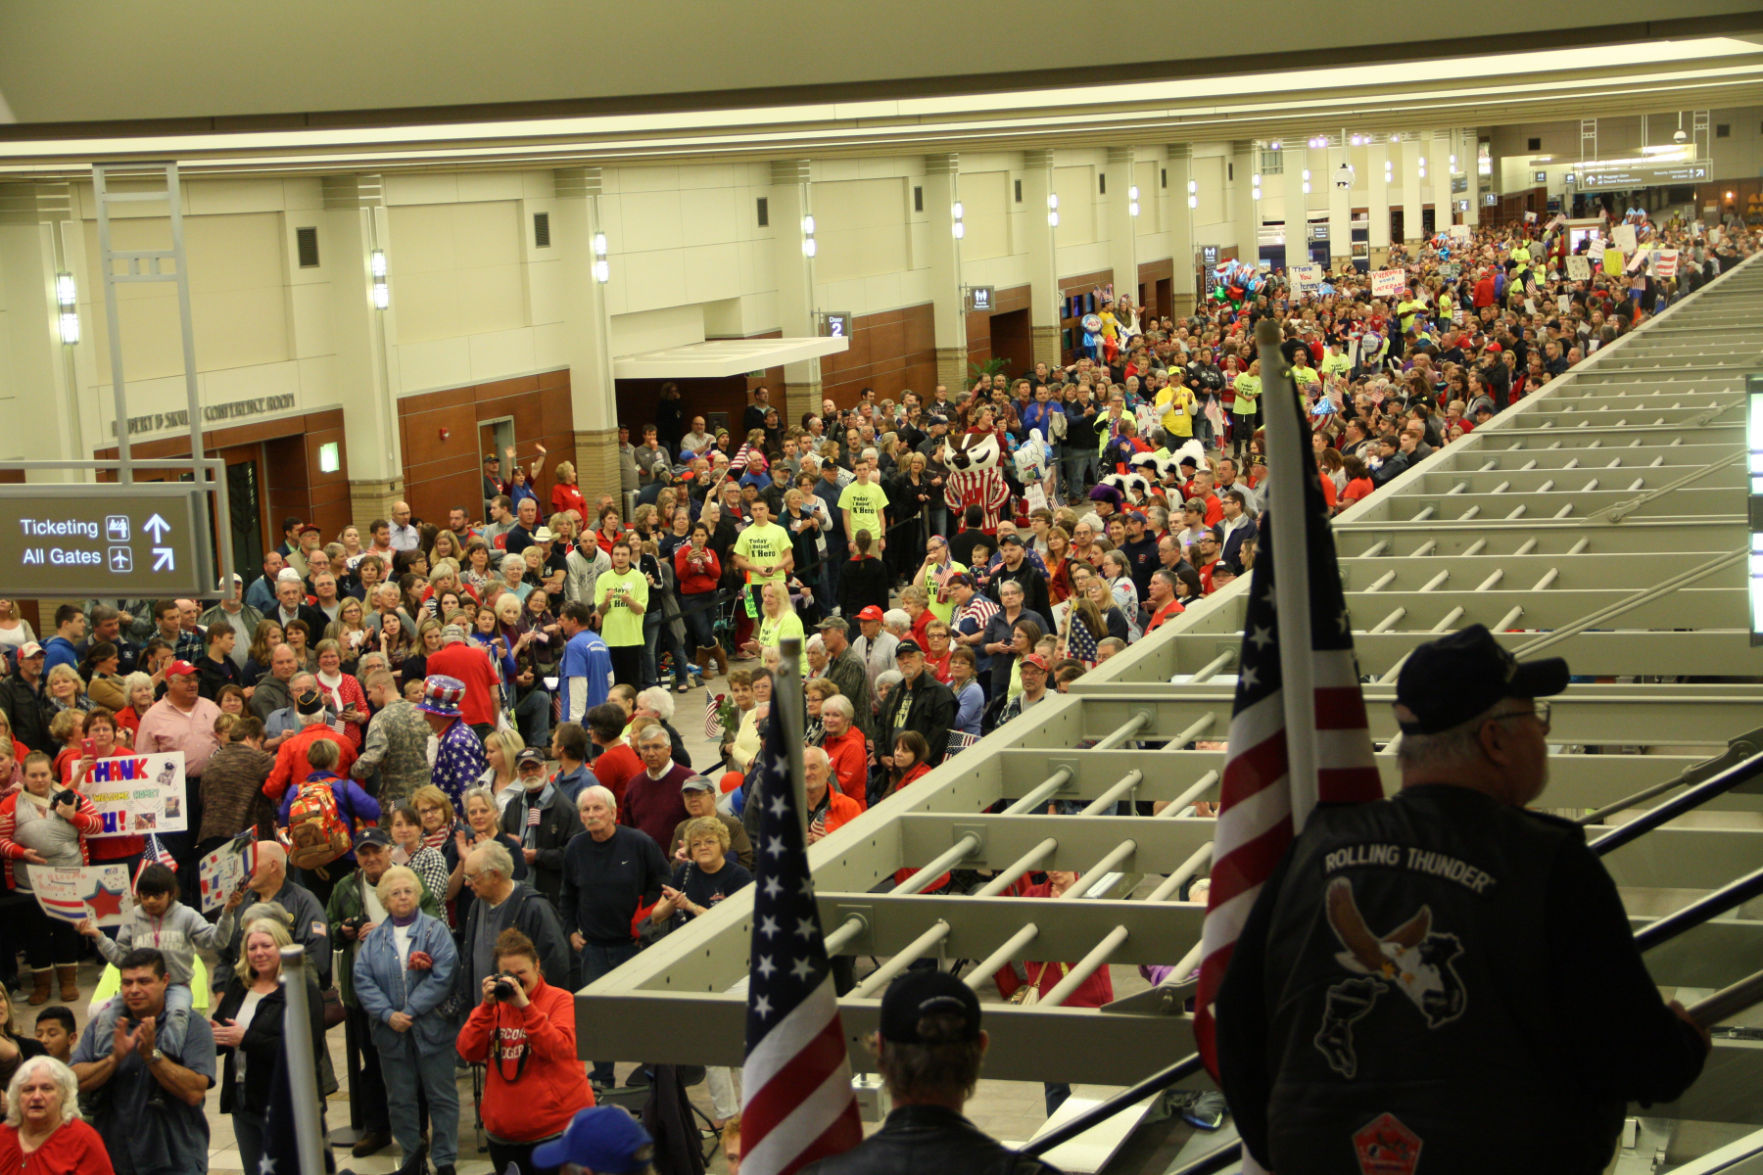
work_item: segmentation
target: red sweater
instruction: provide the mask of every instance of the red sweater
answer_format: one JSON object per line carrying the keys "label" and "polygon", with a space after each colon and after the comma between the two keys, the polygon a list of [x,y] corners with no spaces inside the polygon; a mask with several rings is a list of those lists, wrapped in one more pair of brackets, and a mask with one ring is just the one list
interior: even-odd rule
{"label": "red sweater", "polygon": [[358,754],[346,738],[323,723],[314,723],[288,737],[277,749],[275,764],[261,791],[278,806],[290,781],[304,781],[311,770],[307,756],[308,749],[314,741],[329,740],[339,747],[339,760],[335,772],[346,778]]}
{"label": "red sweater", "polygon": [[445,646],[428,657],[427,676],[449,676],[461,681],[466,688],[460,705],[463,721],[472,726],[494,724],[499,687],[496,671],[486,651],[468,641]]}
{"label": "red sweater", "polygon": [[855,801],[862,810],[867,804],[868,750],[865,735],[853,726],[842,736],[825,736],[821,747],[829,757],[835,782],[835,790]]}
{"label": "red sweater", "polygon": [[714,550],[706,546],[702,552],[706,565],[702,571],[694,569],[692,556],[695,550],[687,543],[681,545],[675,552],[674,561],[678,592],[683,595],[696,595],[715,590],[720,580],[721,572],[720,561]]}
{"label": "red sweater", "polygon": [[577,1053],[575,1012],[572,994],[539,979],[525,1008],[501,1003],[475,1006],[456,1040],[457,1053],[468,1062],[485,1062],[487,1067],[481,1110],[485,1129],[494,1136],[515,1143],[546,1138],[566,1130],[577,1112],[596,1103]]}
{"label": "red sweater", "polygon": [[[1104,965],[1082,982],[1060,1007],[1100,1007],[1112,1001],[1114,996],[1109,968]],[[1029,983],[1038,989],[1043,997],[1054,989],[1069,973],[1072,964],[1060,962],[1027,961],[1022,964]],[[1004,891],[1004,896],[1051,898],[1051,882],[1029,884],[1025,876]],[[1005,965],[993,977],[1001,994],[1007,1000],[1023,983],[1011,965]]]}

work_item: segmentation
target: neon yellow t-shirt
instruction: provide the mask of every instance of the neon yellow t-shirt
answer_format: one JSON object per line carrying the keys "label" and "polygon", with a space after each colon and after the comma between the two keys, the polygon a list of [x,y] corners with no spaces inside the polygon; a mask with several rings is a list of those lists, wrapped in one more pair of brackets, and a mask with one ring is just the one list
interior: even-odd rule
{"label": "neon yellow t-shirt", "polygon": [[1325,376],[1333,374],[1347,374],[1351,369],[1351,362],[1345,354],[1328,353],[1324,357],[1320,366],[1321,373]]}
{"label": "neon yellow t-shirt", "polygon": [[621,602],[628,596],[646,608],[649,595],[648,579],[633,566],[622,574],[609,570],[599,575],[595,587],[595,605],[602,617],[601,635],[609,647],[623,647],[643,644],[643,612],[632,610]]}
{"label": "neon yellow t-shirt", "polygon": [[960,573],[967,572],[970,568],[958,561],[952,561],[946,564],[929,566],[926,570],[925,585],[930,597],[928,604],[929,611],[938,619],[946,624],[950,624],[956,605],[953,600],[939,601],[936,585],[938,579],[947,572]]}
{"label": "neon yellow t-shirt", "polygon": [[[792,610],[775,618],[767,617],[762,613],[759,619],[757,641],[763,647],[779,647],[784,639],[794,638],[806,645],[803,622]],[[805,679],[810,673],[805,647],[798,659],[801,674]]]}
{"label": "neon yellow t-shirt", "polygon": [[[778,565],[793,548],[788,531],[776,523],[768,523],[762,526],[752,525],[741,531],[732,550],[757,565],[772,566]],[[769,575],[762,575],[750,569],[747,573],[746,583],[753,584],[784,581],[786,573],[780,568]]]}
{"label": "neon yellow t-shirt", "polygon": [[885,491],[878,485],[853,481],[842,490],[838,503],[839,508],[848,512],[851,525],[850,535],[853,539],[858,531],[867,530],[878,543],[885,537],[882,513],[889,504]]}
{"label": "neon yellow t-shirt", "polygon": [[1262,380],[1260,376],[1245,373],[1238,375],[1234,386],[1236,398],[1232,406],[1233,413],[1245,416],[1254,415],[1258,410],[1257,406],[1262,389]]}
{"label": "neon yellow t-shirt", "polygon": [[1161,427],[1172,436],[1187,438],[1193,435],[1192,413],[1195,399],[1191,390],[1184,385],[1172,384],[1159,391],[1154,402],[1154,408],[1161,410]]}

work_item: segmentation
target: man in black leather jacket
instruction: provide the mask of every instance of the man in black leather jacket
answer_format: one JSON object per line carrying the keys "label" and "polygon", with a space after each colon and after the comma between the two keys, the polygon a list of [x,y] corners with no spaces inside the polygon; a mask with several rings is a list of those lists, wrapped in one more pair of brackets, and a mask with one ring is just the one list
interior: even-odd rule
{"label": "man in black leather jacket", "polygon": [[880,1130],[846,1153],[823,1159],[805,1168],[802,1175],[897,1175],[901,1172],[956,1173],[963,1175],[1061,1175],[1055,1167],[1006,1148],[979,1130],[960,1112],[977,1085],[987,1041],[977,997],[964,983],[945,971],[909,971],[891,983],[882,1001],[879,1031],[874,1041],[879,1069],[894,1106]]}
{"label": "man in black leather jacket", "polygon": [[1627,1102],[1674,1101],[1701,1072],[1708,1035],[1660,995],[1643,964],[1613,882],[1572,822],[1526,810],[1546,784],[1550,710],[1535,700],[1566,689],[1569,669],[1559,658],[1520,664],[1480,624],[1417,648],[1401,671],[1396,694],[1403,790],[1389,801],[1318,807],[1254,902],[1215,1003],[1221,1083],[1251,1156],[1280,1175],[1383,1169],[1442,1174],[1597,1175],[1610,1161]]}

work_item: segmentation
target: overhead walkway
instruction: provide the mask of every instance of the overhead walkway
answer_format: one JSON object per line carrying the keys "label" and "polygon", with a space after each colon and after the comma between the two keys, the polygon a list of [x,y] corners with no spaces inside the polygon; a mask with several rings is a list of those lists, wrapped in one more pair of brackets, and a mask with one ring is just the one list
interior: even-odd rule
{"label": "overhead walkway", "polygon": [[[1515,653],[1565,655],[1579,678],[1554,707],[1552,780],[1544,804],[1594,821],[1595,838],[1756,751],[1746,735],[1763,725],[1763,653],[1749,646],[1744,477],[1744,375],[1763,369],[1763,267],[1750,262],[1685,300],[1459,443],[1435,454],[1336,521],[1336,537],[1379,764],[1388,789],[1396,787],[1389,702],[1402,661],[1418,643],[1479,620]],[[1068,983],[1036,1007],[988,1006],[989,1077],[1127,1086],[1192,1052],[1192,1034],[1179,989],[1137,993],[1100,1012],[1059,1007],[1067,989],[1099,967],[1195,961],[1203,907],[1179,900],[1185,882],[1206,872],[1214,821],[1185,815],[1193,801],[1216,799],[1248,581],[1247,576],[1043,704],[812,849],[822,919],[834,952],[885,960],[884,970],[841,1002],[855,1065],[866,1067],[860,1039],[874,1028],[884,979],[915,957],[965,961],[976,988],[1003,962],[1053,958],[1074,964]],[[597,1054],[716,1064],[740,1064],[751,902],[737,897],[578,995],[578,1014]],[[1605,856],[1637,929],[1763,867],[1763,781],[1745,769],[1740,783]],[[1677,1106],[1656,1108],[1663,1154],[1705,1154],[1763,1125],[1763,1042],[1721,1040],[1700,1083]],[[1657,982],[1691,999],[1763,969],[1763,915],[1749,900],[1647,954]],[[904,866],[931,877],[952,866],[1001,875],[971,897],[869,892]],[[1085,879],[1066,900],[1033,903],[994,895],[1027,868],[1077,870]],[[1077,815],[1045,815],[1053,800]]]}

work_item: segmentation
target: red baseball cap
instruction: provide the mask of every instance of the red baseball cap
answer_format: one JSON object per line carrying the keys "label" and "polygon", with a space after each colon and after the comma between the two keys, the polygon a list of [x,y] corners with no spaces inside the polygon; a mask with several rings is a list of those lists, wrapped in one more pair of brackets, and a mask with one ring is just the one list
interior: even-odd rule
{"label": "red baseball cap", "polygon": [[1045,658],[1037,653],[1030,653],[1023,657],[1021,663],[1022,667],[1034,667],[1044,672],[1049,671],[1049,665]]}
{"label": "red baseball cap", "polygon": [[164,675],[167,679],[172,677],[198,674],[198,669],[192,664],[183,660],[174,660],[165,668]]}
{"label": "red baseball cap", "polygon": [[858,621],[883,621],[885,612],[879,606],[870,605],[863,608],[857,615]]}

